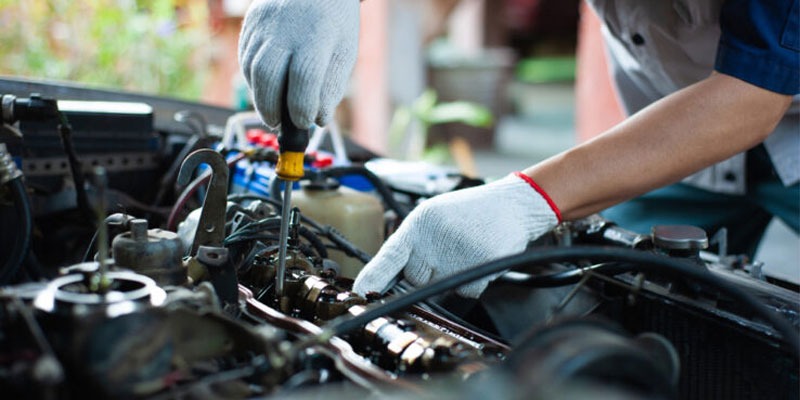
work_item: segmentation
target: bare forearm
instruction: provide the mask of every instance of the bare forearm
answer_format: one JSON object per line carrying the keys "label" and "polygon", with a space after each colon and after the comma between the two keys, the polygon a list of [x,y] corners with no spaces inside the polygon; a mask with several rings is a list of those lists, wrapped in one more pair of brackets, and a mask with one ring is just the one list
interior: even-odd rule
{"label": "bare forearm", "polygon": [[791,103],[791,97],[768,91],[726,75],[715,74],[706,79],[660,100],[594,140],[555,156],[524,171],[545,190],[559,207],[565,220],[580,218],[662,186],[673,183],[701,169],[755,146],[767,137]]}

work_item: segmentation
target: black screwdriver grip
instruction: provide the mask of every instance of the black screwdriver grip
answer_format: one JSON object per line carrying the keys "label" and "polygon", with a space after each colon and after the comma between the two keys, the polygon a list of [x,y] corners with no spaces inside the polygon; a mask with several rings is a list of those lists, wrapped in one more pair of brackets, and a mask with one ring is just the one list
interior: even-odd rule
{"label": "black screwdriver grip", "polygon": [[280,152],[295,152],[304,153],[309,142],[309,130],[299,128],[292,122],[288,108],[288,91],[284,89],[284,93],[281,111],[281,123],[280,132],[278,136],[278,143],[280,147]]}

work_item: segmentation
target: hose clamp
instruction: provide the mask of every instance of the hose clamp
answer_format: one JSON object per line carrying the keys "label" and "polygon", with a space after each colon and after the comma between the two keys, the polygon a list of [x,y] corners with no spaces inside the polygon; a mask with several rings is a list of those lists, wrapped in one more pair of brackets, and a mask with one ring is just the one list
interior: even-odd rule
{"label": "hose clamp", "polygon": [[0,185],[4,185],[12,180],[23,176],[22,172],[17,166],[11,157],[10,153],[7,150],[5,143],[0,143]]}

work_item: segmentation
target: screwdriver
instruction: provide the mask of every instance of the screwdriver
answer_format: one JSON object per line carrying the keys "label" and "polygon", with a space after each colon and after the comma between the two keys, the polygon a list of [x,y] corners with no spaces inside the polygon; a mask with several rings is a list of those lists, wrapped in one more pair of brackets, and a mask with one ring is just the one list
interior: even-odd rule
{"label": "screwdriver", "polygon": [[277,299],[283,296],[284,287],[286,260],[291,202],[291,197],[293,182],[297,181],[303,177],[304,173],[303,167],[305,150],[309,142],[309,129],[301,129],[294,125],[289,115],[288,106],[284,103],[281,114],[281,126],[278,138],[279,150],[279,155],[276,167],[276,174],[284,183],[279,243],[279,256],[275,290]]}

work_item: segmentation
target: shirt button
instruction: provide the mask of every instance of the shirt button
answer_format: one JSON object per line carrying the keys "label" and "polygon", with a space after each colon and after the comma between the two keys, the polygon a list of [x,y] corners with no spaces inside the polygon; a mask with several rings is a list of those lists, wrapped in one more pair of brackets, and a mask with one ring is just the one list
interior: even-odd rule
{"label": "shirt button", "polygon": [[732,182],[736,182],[737,180],[737,179],[736,175],[732,172],[728,172],[726,173],[725,173],[724,177],[723,177],[725,181]]}
{"label": "shirt button", "polygon": [[644,44],[645,43],[645,39],[644,38],[641,34],[637,33],[635,33],[631,36],[631,40],[635,45],[640,46]]}

